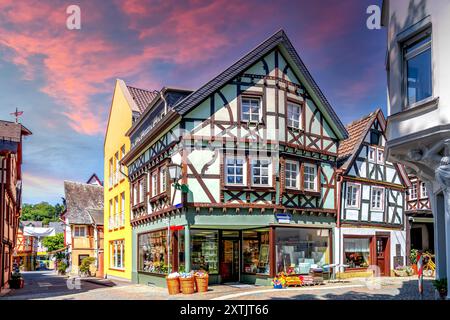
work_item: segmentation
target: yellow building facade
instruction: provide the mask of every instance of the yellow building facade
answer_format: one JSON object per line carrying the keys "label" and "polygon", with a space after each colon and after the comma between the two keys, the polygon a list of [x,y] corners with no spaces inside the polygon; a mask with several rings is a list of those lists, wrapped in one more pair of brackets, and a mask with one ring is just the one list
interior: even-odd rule
{"label": "yellow building facade", "polygon": [[130,185],[128,180],[126,167],[120,166],[119,162],[130,149],[130,140],[125,134],[131,127],[133,122],[144,110],[156,93],[145,90],[127,86],[123,80],[117,78],[111,104],[107,128],[104,143],[104,233],[104,273],[105,277],[126,279],[131,281],[132,257],[132,233],[130,221]]}

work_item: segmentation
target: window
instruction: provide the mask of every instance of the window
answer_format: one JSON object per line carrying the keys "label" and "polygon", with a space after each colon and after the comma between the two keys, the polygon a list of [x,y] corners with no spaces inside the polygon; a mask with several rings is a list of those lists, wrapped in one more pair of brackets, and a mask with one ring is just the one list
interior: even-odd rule
{"label": "window", "polygon": [[138,203],[138,185],[136,182],[133,186],[133,205],[137,205]]}
{"label": "window", "polygon": [[276,273],[281,272],[301,274],[309,274],[311,267],[319,267],[324,265],[330,263],[330,234],[328,229],[298,228],[275,228],[276,269]]}
{"label": "window", "polygon": [[285,166],[285,182],[286,188],[298,188],[298,184],[299,168],[298,162],[292,161],[286,161]]}
{"label": "window", "polygon": [[370,162],[374,162],[375,164],[376,160],[376,148],[371,146],[369,146],[368,151],[368,158]]}
{"label": "window", "polygon": [[74,226],[74,237],[86,237],[86,227],[84,226]]}
{"label": "window", "polygon": [[165,168],[161,168],[160,171],[160,193],[165,192],[166,190],[166,170]]}
{"label": "window", "polygon": [[307,163],[304,163],[304,173],[303,175],[304,181],[303,185],[305,190],[314,191],[318,190],[317,189],[317,170],[316,165]]}
{"label": "window", "polygon": [[384,188],[380,187],[372,187],[371,194],[371,210],[378,211],[384,211]]}
{"label": "window", "polygon": [[141,179],[139,182],[139,203],[140,203],[144,202],[145,198],[144,187],[144,179]]}
{"label": "window", "polygon": [[116,229],[119,225],[119,200],[117,196],[114,199],[115,204],[114,219],[114,226]]}
{"label": "window", "polygon": [[345,264],[349,265],[350,268],[367,268],[370,263],[370,238],[348,238],[344,236],[343,246],[344,245]]}
{"label": "window", "polygon": [[417,182],[413,182],[411,187],[410,190],[409,199],[412,200],[416,200],[417,198]]}
{"label": "window", "polygon": [[118,240],[110,242],[110,268],[113,268],[122,269],[125,267],[124,262],[124,240]]}
{"label": "window", "polygon": [[426,185],[424,182],[422,182],[420,183],[421,189],[421,197],[425,198],[428,197]]}
{"label": "window", "polygon": [[125,208],[124,210],[125,204],[125,193],[123,192],[121,193],[120,210],[120,225],[123,226],[125,225]]}
{"label": "window", "polygon": [[113,159],[112,157],[109,161],[109,187],[113,187],[114,183],[113,182],[113,171],[114,173],[113,164]]}
{"label": "window", "polygon": [[191,254],[192,270],[204,270],[211,274],[217,274],[219,270],[218,234],[218,230],[191,230]]}
{"label": "window", "polygon": [[404,73],[406,89],[406,105],[410,106],[415,103],[419,102],[432,96],[432,78],[431,55],[431,30],[428,30],[424,33],[420,34],[405,42],[403,50],[404,68],[406,75]]}
{"label": "window", "polygon": [[301,127],[301,106],[293,103],[289,103],[287,104],[288,108],[288,117],[287,122],[288,120],[288,126],[293,128],[300,129]]}
{"label": "window", "polygon": [[269,229],[259,229],[255,230],[242,231],[242,257],[243,261],[242,268],[242,272],[247,273],[269,274]]}
{"label": "window", "polygon": [[[164,274],[168,272],[168,252],[167,235],[167,231],[165,228],[164,230],[146,233],[138,235],[138,253],[139,257],[138,270],[139,271]],[[173,253],[173,248],[171,248],[169,252]],[[171,245],[173,246],[174,241],[171,241]]]}
{"label": "window", "polygon": [[152,196],[156,196],[158,193],[158,189],[157,191],[158,185],[157,177],[158,177],[156,170],[155,172],[153,172],[151,177],[152,185]]}
{"label": "window", "polygon": [[257,122],[259,122],[260,118],[260,99],[258,98],[242,98],[242,121]]}
{"label": "window", "polygon": [[256,160],[252,160],[252,184],[255,185],[269,185],[270,181],[269,176],[269,172],[270,160],[266,159],[260,159]]}
{"label": "window", "polygon": [[125,146],[124,144],[121,148],[121,158],[119,159],[123,159],[125,155]]}
{"label": "window", "polygon": [[347,185],[345,208],[353,208],[358,209],[360,205],[359,203],[360,195],[360,188],[361,186],[359,184],[349,183]]}
{"label": "window", "polygon": [[110,230],[114,228],[114,224],[113,215],[114,211],[113,207],[113,203],[112,199],[110,200],[109,201],[109,228]]}
{"label": "window", "polygon": [[384,162],[384,151],[381,149],[377,149],[377,163],[379,164],[383,164]]}
{"label": "window", "polygon": [[225,171],[226,183],[229,184],[236,184],[240,185],[244,184],[244,159],[240,158],[227,158],[226,160]]}

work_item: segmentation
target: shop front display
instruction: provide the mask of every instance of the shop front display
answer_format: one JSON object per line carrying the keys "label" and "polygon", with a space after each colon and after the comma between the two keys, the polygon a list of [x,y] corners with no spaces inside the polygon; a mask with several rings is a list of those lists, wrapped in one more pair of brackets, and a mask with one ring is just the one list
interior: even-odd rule
{"label": "shop front display", "polygon": [[370,238],[359,238],[353,237],[351,238],[345,237],[343,242],[344,246],[345,264],[349,266],[349,268],[367,268],[370,264]]}
{"label": "shop front display", "polygon": [[139,271],[151,273],[164,274],[168,272],[167,230],[158,231],[141,234],[138,236],[139,248]]}

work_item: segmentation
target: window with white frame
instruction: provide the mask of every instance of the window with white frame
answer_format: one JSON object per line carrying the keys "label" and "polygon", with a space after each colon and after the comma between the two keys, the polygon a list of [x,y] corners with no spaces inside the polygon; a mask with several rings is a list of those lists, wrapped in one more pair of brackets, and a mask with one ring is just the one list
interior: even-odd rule
{"label": "window with white frame", "polygon": [[151,177],[152,189],[152,193],[151,191],[152,196],[156,196],[158,193],[158,189],[157,191],[158,185],[158,176],[156,171],[152,173]]}
{"label": "window with white frame", "polygon": [[314,164],[308,163],[304,163],[303,182],[303,184],[304,190],[313,191],[317,191],[317,166]]}
{"label": "window with white frame", "polygon": [[114,226],[116,229],[119,225],[119,200],[117,195],[114,199],[115,199],[115,203],[114,218]]}
{"label": "window with white frame", "polygon": [[137,205],[138,203],[138,185],[136,182],[133,186],[133,205]]}
{"label": "window with white frame", "polygon": [[241,101],[242,115],[242,121],[258,122],[260,121],[261,113],[261,100],[258,98],[253,98],[243,97]]}
{"label": "window with white frame", "polygon": [[417,198],[417,182],[413,182],[411,187],[410,190],[409,199],[412,200],[416,200]]}
{"label": "window with white frame", "polygon": [[74,226],[74,237],[86,237],[86,226]]}
{"label": "window with white frame", "polygon": [[293,128],[300,129],[301,127],[301,106],[297,104],[292,103],[288,103],[287,106],[288,111],[287,113],[288,117],[287,122],[288,120],[288,126]]}
{"label": "window with white frame", "polygon": [[225,163],[225,171],[226,183],[229,184],[233,184],[240,185],[244,184],[244,159],[242,158],[237,158],[230,157],[232,158],[226,158]]}
{"label": "window with white frame", "polygon": [[139,182],[139,203],[141,203],[145,201],[144,184],[145,183],[144,179],[141,179]]}
{"label": "window with white frame", "polygon": [[110,268],[123,269],[124,267],[124,248],[125,250],[124,244],[124,240],[118,240],[110,242]]}
{"label": "window with white frame", "polygon": [[383,164],[384,162],[384,150],[377,148],[377,163],[379,164]]}
{"label": "window with white frame", "polygon": [[380,187],[377,187],[373,186],[371,190],[371,210],[378,211],[384,211],[384,188]]}
{"label": "window with white frame", "polygon": [[121,193],[120,206],[120,225],[123,226],[125,225],[125,193],[123,192]]}
{"label": "window with white frame", "polygon": [[166,170],[165,168],[161,168],[160,171],[160,192],[165,192],[166,190]]}
{"label": "window with white frame", "polygon": [[431,50],[431,29],[428,29],[406,41],[403,45],[404,83],[406,96],[405,102],[406,106],[410,106],[416,103],[424,100],[432,96],[432,73]]}
{"label": "window with white frame", "polygon": [[349,208],[358,209],[360,205],[360,191],[361,185],[352,183],[347,183],[346,198],[346,208]]}
{"label": "window with white frame", "polygon": [[113,200],[111,200],[113,199],[109,200],[109,229],[112,229],[114,226],[113,214],[114,214],[113,204]]}
{"label": "window with white frame", "polygon": [[255,185],[266,185],[266,186],[270,184],[270,176],[269,172],[271,161],[268,159],[253,159],[251,163],[252,163],[252,169],[251,167],[252,177],[252,184]]}
{"label": "window with white frame", "polygon": [[293,161],[287,160],[285,164],[285,184],[286,188],[298,188],[299,184],[298,185],[299,179],[299,163],[295,161]]}
{"label": "window with white frame", "polygon": [[370,146],[368,148],[368,159],[371,163],[372,162],[376,163],[376,148],[371,146]]}
{"label": "window with white frame", "polygon": [[420,184],[421,188],[421,197],[425,198],[428,197],[427,190],[425,182],[421,182]]}

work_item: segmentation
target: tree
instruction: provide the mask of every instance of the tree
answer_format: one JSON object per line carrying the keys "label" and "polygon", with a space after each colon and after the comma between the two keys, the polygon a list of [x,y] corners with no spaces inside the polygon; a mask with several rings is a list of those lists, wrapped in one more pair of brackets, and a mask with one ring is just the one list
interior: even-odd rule
{"label": "tree", "polygon": [[36,204],[24,204],[22,208],[22,212],[21,219],[23,221],[42,221],[45,226],[52,221],[58,221],[60,216],[64,209],[64,206],[57,204],[54,206],[46,202],[41,202]]}
{"label": "tree", "polygon": [[47,249],[49,252],[64,248],[64,235],[63,233],[59,233],[54,236],[50,236],[43,238],[42,243]]}

